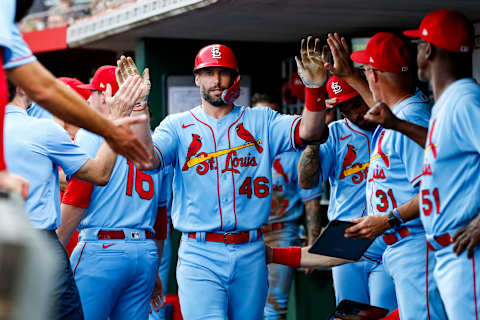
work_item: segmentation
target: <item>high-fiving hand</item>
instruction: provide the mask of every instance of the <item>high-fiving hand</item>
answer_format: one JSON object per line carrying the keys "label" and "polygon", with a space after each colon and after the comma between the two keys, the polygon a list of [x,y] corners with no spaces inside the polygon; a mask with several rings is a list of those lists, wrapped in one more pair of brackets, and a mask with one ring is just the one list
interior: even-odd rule
{"label": "high-fiving hand", "polygon": [[[139,71],[135,63],[131,57],[126,57],[122,55],[117,61],[116,77],[120,87],[129,77],[136,76],[140,76]],[[142,92],[139,99],[136,103],[142,103],[147,102],[149,93],[150,93],[151,85],[149,74],[149,69],[145,68],[141,77],[142,81],[141,84],[141,88]]]}
{"label": "high-fiving hand", "polygon": [[339,36],[337,32],[334,34],[328,34],[327,42],[332,53],[334,64],[328,63],[326,65],[327,70],[337,77],[344,79],[355,76],[357,74],[349,57],[350,52],[345,38]]}
{"label": "high-fiving hand", "polygon": [[316,38],[314,41],[312,36],[308,36],[307,40],[303,39],[301,41],[301,47],[300,51],[301,59],[296,56],[295,59],[297,64],[298,74],[306,87],[315,88],[323,86],[327,79],[327,71],[325,67],[327,63],[328,49],[326,45],[321,48],[320,39]]}

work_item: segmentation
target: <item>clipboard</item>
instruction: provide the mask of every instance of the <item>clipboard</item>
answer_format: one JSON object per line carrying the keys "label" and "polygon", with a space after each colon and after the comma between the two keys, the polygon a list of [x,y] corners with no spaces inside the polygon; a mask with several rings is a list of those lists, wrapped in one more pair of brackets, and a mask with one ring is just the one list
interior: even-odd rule
{"label": "clipboard", "polygon": [[377,320],[384,317],[389,313],[387,309],[374,306],[346,299],[341,301],[334,312],[330,315],[329,319],[340,319],[373,320]]}
{"label": "clipboard", "polygon": [[375,239],[362,239],[346,238],[344,237],[345,229],[354,225],[356,225],[353,222],[340,220],[333,220],[328,223],[326,228],[310,248],[308,252],[311,253],[340,258],[355,261],[360,259],[364,253]]}

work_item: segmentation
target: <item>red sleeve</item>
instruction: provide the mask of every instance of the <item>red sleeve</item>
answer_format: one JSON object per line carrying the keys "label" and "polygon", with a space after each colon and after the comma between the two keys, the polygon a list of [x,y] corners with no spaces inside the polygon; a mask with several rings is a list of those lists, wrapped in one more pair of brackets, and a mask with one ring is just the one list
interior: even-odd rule
{"label": "red sleeve", "polygon": [[87,209],[89,205],[91,195],[93,191],[93,185],[85,181],[74,178],[72,178],[69,182],[65,191],[62,199],[62,203],[82,208]]}
{"label": "red sleeve", "polygon": [[391,313],[385,317],[378,320],[400,320],[399,313],[398,314],[398,309],[395,310]]}
{"label": "red sleeve", "polygon": [[295,128],[294,135],[295,146],[296,145],[298,147],[304,146],[305,144],[301,138],[300,137],[300,132],[299,134],[300,126],[302,119],[299,120]]}
{"label": "red sleeve", "polygon": [[6,170],[6,164],[4,156],[4,140],[3,136],[5,109],[6,105],[8,102],[8,87],[4,69],[3,68],[3,48],[0,47],[0,171]]}
{"label": "red sleeve", "polygon": [[158,207],[156,220],[153,229],[154,227],[155,235],[155,240],[166,240],[167,238],[167,223],[168,225],[167,209],[164,205],[163,207]]}

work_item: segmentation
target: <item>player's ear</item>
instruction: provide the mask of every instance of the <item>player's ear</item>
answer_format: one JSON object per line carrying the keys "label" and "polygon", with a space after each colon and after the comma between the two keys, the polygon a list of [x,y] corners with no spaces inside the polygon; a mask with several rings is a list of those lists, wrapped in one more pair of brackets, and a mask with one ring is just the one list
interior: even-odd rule
{"label": "player's ear", "polygon": [[431,44],[427,42],[425,46],[424,54],[424,58],[427,60],[431,60],[433,57],[433,48]]}
{"label": "player's ear", "polygon": [[194,73],[195,83],[197,87],[200,87],[199,74],[200,73],[196,72]]}

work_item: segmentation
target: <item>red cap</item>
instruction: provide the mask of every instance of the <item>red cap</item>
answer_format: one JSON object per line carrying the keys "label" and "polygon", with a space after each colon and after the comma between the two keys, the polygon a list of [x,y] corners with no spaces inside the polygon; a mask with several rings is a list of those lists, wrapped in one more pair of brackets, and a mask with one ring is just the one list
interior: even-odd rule
{"label": "red cap", "polygon": [[238,73],[239,72],[236,59],[234,54],[232,50],[228,47],[224,45],[218,44],[213,44],[205,47],[200,50],[196,56],[195,61],[194,72],[202,68],[213,67],[222,67],[232,69]]}
{"label": "red cap", "polygon": [[305,86],[300,78],[296,72],[293,72],[290,79],[290,88],[292,96],[296,98],[299,101],[304,102],[305,100]]}
{"label": "red cap", "polygon": [[105,65],[97,69],[90,84],[80,85],[79,88],[91,90],[95,90],[106,91],[106,84],[110,84],[112,91],[112,96],[118,91],[119,87],[116,79],[115,72],[116,66]]}
{"label": "red cap", "polygon": [[63,77],[59,77],[58,80],[64,83],[68,86],[74,90],[86,100],[90,97],[91,93],[89,90],[80,88],[79,86],[85,85],[82,82],[75,78]]}
{"label": "red cap", "polygon": [[353,52],[350,57],[354,61],[363,64],[368,64],[374,68],[383,71],[393,73],[401,73],[409,70],[410,59],[410,55],[403,40],[391,33],[381,32],[374,35],[369,41],[365,50]]}
{"label": "red cap", "polygon": [[420,25],[419,29],[404,31],[404,35],[415,38],[419,38],[440,48],[448,51],[460,53],[472,53],[474,46],[474,29],[472,23],[461,13],[454,10],[440,9],[427,14],[423,19]]}
{"label": "red cap", "polygon": [[331,76],[327,82],[327,91],[329,98],[337,98],[337,102],[334,105],[338,104],[351,99],[359,95],[359,93],[352,88],[347,82],[342,79],[335,76]]}

